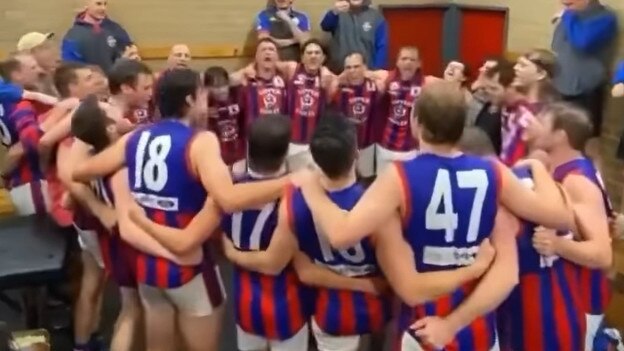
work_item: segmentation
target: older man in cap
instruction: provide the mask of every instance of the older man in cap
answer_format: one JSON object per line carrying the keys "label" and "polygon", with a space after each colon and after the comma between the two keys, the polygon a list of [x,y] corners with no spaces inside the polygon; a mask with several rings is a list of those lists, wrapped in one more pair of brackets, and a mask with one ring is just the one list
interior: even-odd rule
{"label": "older man in cap", "polygon": [[18,52],[31,54],[35,59],[42,70],[41,78],[39,83],[38,90],[49,95],[58,95],[54,86],[52,79],[52,75],[61,62],[60,53],[57,47],[52,39],[54,38],[54,33],[31,32],[22,36],[18,41],[16,48]]}

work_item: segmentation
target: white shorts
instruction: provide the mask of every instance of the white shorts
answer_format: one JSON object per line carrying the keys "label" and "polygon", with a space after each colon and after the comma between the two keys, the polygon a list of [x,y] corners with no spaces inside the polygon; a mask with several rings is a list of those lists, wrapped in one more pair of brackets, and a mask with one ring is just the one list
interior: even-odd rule
{"label": "white shorts", "polygon": [[376,146],[377,145],[373,144],[363,149],[360,149],[358,158],[357,163],[357,168],[358,172],[361,177],[367,178],[371,177],[375,175],[375,162]]}
{"label": "white shorts", "polygon": [[415,158],[418,154],[418,150],[404,151],[393,151],[385,148],[377,144],[376,155],[377,174],[381,174],[389,164],[395,161],[406,161]]}
{"label": "white shorts", "polygon": [[[400,351],[424,351],[425,349],[420,345],[416,339],[408,333],[406,331],[403,335],[401,342]],[[499,341],[497,336],[494,344],[490,351],[500,351]]]}
{"label": "white shorts", "polygon": [[105,268],[104,263],[101,251],[98,235],[96,231],[92,230],[81,229],[74,223],[73,225],[78,235],[78,241],[80,248],[84,251],[88,252],[95,260],[100,268]]}
{"label": "white shorts", "polygon": [[310,152],[309,145],[305,144],[298,144],[290,143],[286,162],[289,173],[300,170],[306,167],[314,166],[314,162]]}
{"label": "white shorts", "polygon": [[306,324],[294,335],[290,338],[286,340],[270,340],[263,337],[248,333],[237,325],[237,337],[238,349],[241,351],[255,351],[266,350],[268,349],[272,351],[300,351],[308,349],[309,335],[308,325]]}
{"label": "white shorts", "polygon": [[599,329],[604,319],[604,314],[596,315],[586,314],[586,325],[585,348],[586,351],[591,351],[593,347],[594,340]]}
{"label": "white shorts", "polygon": [[317,347],[319,351],[357,351],[360,346],[362,336],[358,335],[346,336],[336,336],[325,333],[318,325],[312,316],[312,331],[317,343]]}
{"label": "white shorts", "polygon": [[242,159],[229,166],[231,172],[234,177],[241,176],[247,173],[247,163],[246,159]]}
{"label": "white shorts", "polygon": [[15,213],[19,216],[25,216],[32,215],[37,213],[37,207],[44,209],[46,213],[50,207],[50,203],[47,180],[38,181],[27,183],[13,188],[9,191],[10,193],[12,203],[15,209]]}
{"label": "white shorts", "polygon": [[[142,283],[138,285],[138,289],[141,299],[148,309],[150,305],[166,304],[170,304],[180,313],[186,315],[196,317],[203,317],[208,316],[225,301],[225,292],[220,273],[217,266],[215,264],[216,275],[218,282],[206,282],[204,274],[200,273],[195,276],[191,281],[179,287],[169,289],[150,286]],[[218,287],[212,287],[220,290],[222,298],[216,301],[211,301],[207,285],[211,283],[218,284]]]}

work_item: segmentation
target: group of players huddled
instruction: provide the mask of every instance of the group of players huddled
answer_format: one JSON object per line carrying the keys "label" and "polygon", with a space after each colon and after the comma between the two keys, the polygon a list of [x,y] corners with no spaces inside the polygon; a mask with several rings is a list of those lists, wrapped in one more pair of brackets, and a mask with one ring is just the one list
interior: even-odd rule
{"label": "group of players huddled", "polygon": [[[51,108],[24,98],[0,104],[2,142],[9,148],[5,170],[7,184],[20,214],[48,211],[58,218],[70,218],[78,234],[84,268],[81,291],[75,306],[75,350],[97,350],[91,336],[98,326],[105,272],[120,288],[122,305],[110,349],[122,351],[144,343],[147,350],[218,350],[226,294],[216,261],[223,255],[235,265],[230,297],[234,301],[239,351],[307,350],[312,335],[319,351],[353,351],[369,346],[370,336],[387,333],[395,350],[440,350],[589,351],[610,295],[605,270],[611,266],[610,221],[613,212],[599,174],[583,151],[593,129],[587,113],[558,101],[549,86],[553,55],[537,49],[521,57],[515,65],[501,59],[485,62],[473,87],[466,87],[467,68],[459,62],[450,62],[442,78],[422,76],[417,48],[402,47],[392,71],[368,71],[362,55],[354,52],[345,59],[345,70],[337,77],[323,66],[325,55],[321,43],[313,39],[302,45],[302,63],[279,62],[275,42],[263,38],[258,44],[254,63],[232,74],[217,66],[201,74],[182,66],[154,74],[143,63],[130,60],[119,60],[106,76],[80,64],[62,64],[53,79],[62,100]],[[501,145],[492,145],[491,134],[467,125],[468,106],[479,99],[502,107]],[[36,77],[27,75],[33,58],[21,53],[2,64],[4,79],[27,88]]]}

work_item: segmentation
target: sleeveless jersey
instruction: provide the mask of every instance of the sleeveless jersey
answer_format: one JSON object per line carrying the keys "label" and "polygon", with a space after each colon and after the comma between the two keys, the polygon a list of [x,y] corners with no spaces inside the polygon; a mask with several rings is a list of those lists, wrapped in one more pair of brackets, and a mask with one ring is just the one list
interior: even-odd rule
{"label": "sleeveless jersey", "polygon": [[[535,224],[523,222],[517,241],[519,265],[519,283],[497,310],[499,338],[501,349],[520,351],[549,350],[556,351],[584,351],[585,317],[580,292],[577,288],[576,279],[565,267],[566,261],[556,256],[545,257],[539,254],[534,248],[532,242]],[[530,188],[534,186],[529,168],[524,167],[512,169],[517,177]]]}
{"label": "sleeveless jersey", "polygon": [[[583,301],[586,313],[595,315],[599,315],[604,313],[610,301],[611,295],[611,291],[609,282],[604,271],[599,269],[590,269],[570,262],[567,266],[575,271],[578,277]],[[597,186],[601,191],[606,214],[610,218],[613,212],[613,208],[607,193],[600,174],[592,162],[592,161],[586,158],[578,158],[557,167],[554,172],[554,179],[561,183],[568,175],[575,174],[584,176]]]}
{"label": "sleeveless jersey", "polygon": [[251,124],[256,119],[264,115],[273,114],[287,114],[287,94],[285,80],[279,75],[275,75],[273,78],[268,80],[258,77],[254,79],[249,79],[246,86],[244,86],[241,101],[243,101],[247,124]]}
{"label": "sleeveless jersey", "polygon": [[288,84],[288,109],[292,122],[291,142],[298,144],[309,144],[313,133],[321,113],[324,109],[325,105],[325,91],[322,86],[320,72],[314,75],[308,74],[305,70],[303,65],[299,64],[293,77]]}
{"label": "sleeveless jersey", "polygon": [[[284,340],[292,337],[305,325],[308,315],[304,312],[308,301],[305,288],[301,285],[293,268],[290,263],[282,272],[275,276],[268,275],[248,270],[235,266],[233,280],[237,323],[244,331],[270,339]],[[276,227],[279,205],[279,201],[269,203],[258,209],[252,209],[223,216],[222,227],[225,234],[240,251],[250,251],[267,250]],[[243,182],[256,181],[251,174],[240,180]]]}
{"label": "sleeveless jersey", "polygon": [[[0,104],[0,140],[5,147],[9,148],[21,142],[25,150],[25,154],[19,159],[15,168],[6,174],[7,186],[10,189],[25,184],[39,181],[45,179],[39,163],[38,148],[39,139],[42,134],[36,116],[36,109],[30,101],[22,100],[16,104]],[[33,194],[34,199],[41,199],[42,211],[45,212],[45,207],[42,194]],[[41,191],[40,187],[32,187],[34,191]]]}
{"label": "sleeveless jersey", "polygon": [[[395,163],[400,175],[405,194],[406,207],[404,236],[414,252],[417,271],[424,272],[454,269],[472,264],[481,242],[490,236],[493,229],[498,207],[497,196],[500,189],[500,177],[498,167],[493,161],[466,155],[447,157],[430,154],[423,154],[409,161]],[[415,307],[402,304],[399,320],[400,331],[406,331],[411,323],[426,316],[446,316],[466,300],[478,283],[478,279],[467,283],[455,291]],[[454,339],[444,350],[488,351],[495,343],[495,317],[493,312],[476,318],[466,327],[458,332]],[[422,345],[426,350],[430,350],[429,346]]]}
{"label": "sleeveless jersey", "polygon": [[220,143],[221,156],[227,165],[231,165],[240,160],[245,158],[246,154],[246,138],[244,132],[244,113],[240,102],[238,89],[234,88],[230,88],[230,92],[227,101],[220,101],[213,99],[209,99],[209,108],[216,110],[216,116],[209,116],[207,129],[215,133]]}
{"label": "sleeveless jersey", "polygon": [[[178,121],[165,119],[158,122],[138,130],[132,134],[128,140],[125,152],[126,164],[128,168],[130,190],[138,203],[144,208],[148,218],[157,223],[176,228],[184,228],[203,207],[207,194],[198,178],[191,170],[188,156],[189,148],[194,136],[194,130]],[[157,257],[144,253],[139,253],[137,260],[137,279],[141,283],[162,288],[174,288],[186,284],[199,273],[200,266],[180,266],[161,257]]]}
{"label": "sleeveless jersey", "polygon": [[518,161],[526,156],[528,152],[528,146],[523,137],[524,132],[531,118],[539,113],[544,105],[538,103],[532,104],[525,101],[520,101],[515,104],[504,108],[502,112],[502,142],[500,158],[507,166],[512,166]]}
{"label": "sleeveless jersey", "polygon": [[380,129],[380,145],[385,148],[394,151],[408,151],[413,150],[417,146],[411,131],[411,113],[413,105],[420,94],[423,81],[421,72],[417,72],[415,76],[409,81],[402,81],[397,71],[393,71],[388,78],[387,90],[385,100],[385,116]]}
{"label": "sleeveless jersey", "polygon": [[[311,213],[299,188],[288,195],[288,208],[291,225],[297,237],[300,249],[315,263],[342,275],[352,277],[368,277],[381,275],[377,263],[374,249],[369,240],[365,239],[349,249],[337,250],[331,247],[325,236],[315,224]],[[342,336],[366,334],[382,330],[390,316],[389,297],[349,290],[339,290],[320,287],[316,289],[316,299],[313,317],[321,329],[328,334]],[[349,210],[353,208],[364,192],[363,188],[356,183],[344,189],[328,192],[330,199],[342,209]]]}
{"label": "sleeveless jersey", "polygon": [[375,142],[374,135],[374,128],[377,121],[377,114],[379,111],[379,93],[377,89],[377,85],[370,79],[366,79],[362,84],[354,86],[340,84],[336,98],[336,102],[341,112],[353,122],[357,128],[358,146],[362,150]]}

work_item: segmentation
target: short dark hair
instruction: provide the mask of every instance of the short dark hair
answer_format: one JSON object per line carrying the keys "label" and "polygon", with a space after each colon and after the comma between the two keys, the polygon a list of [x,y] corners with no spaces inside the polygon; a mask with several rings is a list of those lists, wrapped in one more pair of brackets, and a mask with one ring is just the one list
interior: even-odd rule
{"label": "short dark hair", "polygon": [[497,155],[492,141],[485,131],[478,127],[472,126],[464,129],[462,136],[459,142],[459,147],[461,151],[470,154],[481,156],[488,156]]}
{"label": "short dark hair", "polygon": [[365,55],[362,52],[358,51],[350,51],[345,57],[345,59],[350,57],[353,56],[359,56],[362,60],[362,61],[365,65],[367,64],[367,60]]}
{"label": "short dark hair", "polygon": [[120,93],[122,84],[135,88],[137,83],[139,75],[143,74],[146,75],[152,75],[151,69],[143,63],[135,60],[125,59],[119,59],[111,68],[108,75],[109,87],[111,94],[116,95]]}
{"label": "short dark hair", "polygon": [[164,118],[183,118],[187,113],[188,107],[187,96],[191,96],[195,97],[200,84],[200,76],[196,71],[185,68],[176,68],[162,75],[157,86],[157,97],[159,111]]}
{"label": "short dark hair", "polygon": [[510,86],[513,82],[515,78],[514,64],[508,60],[500,58],[492,61],[496,61],[496,65],[493,66],[487,69],[484,74],[488,79],[494,79],[498,74],[498,80],[501,85],[506,88]]}
{"label": "short dark hair", "polygon": [[97,153],[102,150],[110,144],[110,140],[107,133],[107,127],[115,122],[108,117],[106,113],[99,105],[97,96],[90,95],[84,99],[76,110],[71,120],[71,132],[74,137],[92,146]]}
{"label": "short dark hair", "polygon": [[421,136],[425,142],[433,144],[456,144],[460,139],[462,135],[465,123],[466,115],[466,103],[463,91],[456,85],[450,82],[442,81],[436,81],[424,86],[415,107],[416,112],[413,117],[418,121],[413,121],[421,126]]}
{"label": "short dark hair", "polygon": [[320,40],[316,38],[311,38],[307,40],[301,45],[301,54],[303,54],[307,48],[309,46],[314,44],[315,45],[319,46],[323,54],[326,56],[328,55],[328,52],[326,47],[324,43]]}
{"label": "short dark hair", "polygon": [[21,62],[14,57],[11,57],[1,62],[0,63],[0,75],[4,80],[8,82],[12,82],[12,74],[21,69]]}
{"label": "short dark hair", "polygon": [[72,62],[67,62],[58,67],[54,73],[53,77],[54,85],[59,94],[62,98],[66,98],[70,96],[69,85],[76,83],[77,79],[76,71],[83,69],[89,69],[88,66],[82,63]]}
{"label": "short dark hair", "polygon": [[574,149],[583,152],[587,142],[593,135],[593,126],[588,114],[586,111],[571,104],[566,102],[556,102],[558,103],[547,104],[541,113],[544,116],[549,116],[552,120],[552,131],[561,130],[566,133],[570,146]]}
{"label": "short dark hair", "polygon": [[328,178],[335,179],[346,175],[352,168],[356,158],[357,150],[357,136],[355,126],[346,118],[339,114],[326,114],[319,121],[311,139],[310,146],[311,155],[314,161]]}
{"label": "short dark hair", "polygon": [[226,69],[220,66],[211,66],[206,69],[204,73],[204,85],[207,87],[211,87],[227,85],[229,84],[229,74]]}
{"label": "short dark hair", "polygon": [[267,115],[253,121],[250,127],[248,139],[248,154],[250,169],[258,172],[269,173],[278,171],[282,166],[287,155],[291,134],[291,122],[287,116],[275,114],[273,115]]}
{"label": "short dark hair", "polygon": [[266,43],[270,43],[276,47],[277,49],[278,47],[278,46],[276,42],[272,38],[268,37],[264,37],[258,40],[256,45],[256,49],[261,45],[259,44]]}

